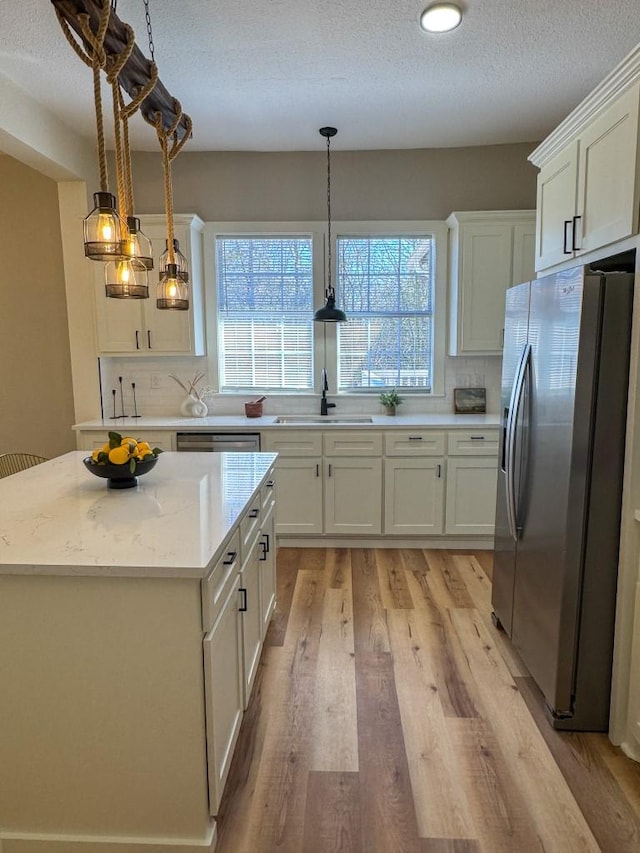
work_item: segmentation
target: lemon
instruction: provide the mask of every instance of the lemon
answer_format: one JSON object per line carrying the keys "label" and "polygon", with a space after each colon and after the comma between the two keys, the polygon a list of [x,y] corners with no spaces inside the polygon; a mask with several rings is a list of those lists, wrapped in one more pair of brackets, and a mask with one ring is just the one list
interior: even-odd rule
{"label": "lemon", "polygon": [[147,441],[141,441],[137,443],[137,448],[141,456],[152,451]]}
{"label": "lemon", "polygon": [[118,465],[127,463],[129,460],[129,446],[121,446],[110,449],[108,456],[110,462]]}
{"label": "lemon", "polygon": [[102,452],[104,451],[99,448],[97,448],[93,450],[92,455],[92,460],[95,462],[99,461],[98,460],[98,455]]}
{"label": "lemon", "polygon": [[109,442],[106,442],[101,449],[102,452],[109,453],[111,447]]}

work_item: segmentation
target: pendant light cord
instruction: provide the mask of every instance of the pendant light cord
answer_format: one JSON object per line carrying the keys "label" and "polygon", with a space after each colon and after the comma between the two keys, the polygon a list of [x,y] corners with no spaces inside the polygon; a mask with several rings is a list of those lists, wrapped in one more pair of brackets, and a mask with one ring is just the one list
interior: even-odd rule
{"label": "pendant light cord", "polygon": [[331,227],[331,178],[330,155],[330,143],[331,137],[327,135],[327,209],[328,231],[328,283],[327,294],[331,296],[333,291],[332,282],[332,250]]}

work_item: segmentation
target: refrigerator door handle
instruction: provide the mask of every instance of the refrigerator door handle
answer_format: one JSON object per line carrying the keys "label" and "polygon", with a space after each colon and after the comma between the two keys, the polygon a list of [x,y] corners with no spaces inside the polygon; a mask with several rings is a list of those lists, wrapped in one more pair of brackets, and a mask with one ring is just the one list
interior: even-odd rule
{"label": "refrigerator door handle", "polygon": [[506,488],[506,501],[507,517],[510,535],[516,542],[519,535],[516,517],[517,513],[515,489],[515,458],[517,431],[517,422],[522,400],[526,375],[531,356],[531,344],[526,344],[523,350],[516,374],[512,391],[506,429],[506,455],[505,466]]}

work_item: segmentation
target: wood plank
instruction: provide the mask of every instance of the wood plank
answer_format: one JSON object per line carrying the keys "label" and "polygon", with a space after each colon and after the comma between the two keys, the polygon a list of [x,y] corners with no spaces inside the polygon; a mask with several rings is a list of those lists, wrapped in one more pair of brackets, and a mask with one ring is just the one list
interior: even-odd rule
{"label": "wood plank", "polygon": [[477,550],[473,552],[483,571],[491,582],[493,577],[494,553],[493,550]]}
{"label": "wood plank", "polygon": [[478,562],[472,553],[461,554],[453,552],[452,558],[459,573],[465,583],[477,610],[481,617],[485,626],[505,661],[512,676],[529,676],[528,671],[515,650],[505,632],[495,627],[491,620],[492,607],[491,602],[491,585]]}
{"label": "wood plank", "polygon": [[302,850],[311,853],[361,853],[362,849],[360,810],[360,794],[359,777],[357,773],[310,772],[308,781],[305,817],[305,830]]}
{"label": "wood plank", "polygon": [[356,651],[356,668],[362,846],[363,853],[390,853],[395,850],[404,853],[420,853],[421,849],[412,794],[394,679],[393,664],[389,653],[370,653]]}
{"label": "wood plank", "polygon": [[[480,853],[481,848],[476,840],[472,839],[448,839],[430,838],[421,840],[421,853]],[[523,851],[518,851],[518,853],[523,853]]]}
{"label": "wood plank", "polygon": [[312,730],[311,734],[312,746],[311,769],[315,771],[335,771],[358,772],[358,745],[352,600],[350,582],[343,589],[337,588],[327,589],[324,596],[321,633],[316,670]]}
{"label": "wood plank", "polygon": [[388,620],[393,656],[395,680],[402,727],[406,749],[419,833],[420,837],[453,838],[473,838],[475,831],[461,781],[458,776],[458,760],[448,734],[439,693],[428,658],[419,635],[418,621],[424,614],[414,611],[389,611]]}
{"label": "wood plank", "polygon": [[354,625],[354,648],[357,654],[363,652],[389,652],[390,648],[386,620],[386,612],[383,608],[374,550],[353,549],[351,555]]}
{"label": "wood plank", "polygon": [[456,746],[456,754],[460,763],[460,775],[470,807],[477,833],[480,849],[497,853],[545,852],[530,814],[527,801],[512,776],[510,765],[503,756],[498,737],[489,723],[482,719],[447,720],[449,733]]}
{"label": "wood plank", "polygon": [[280,548],[277,554],[277,577],[276,606],[265,637],[265,645],[272,646],[283,646],[290,612],[300,559],[299,549],[289,548]]}
{"label": "wood plank", "polygon": [[[603,746],[597,744],[608,740],[606,735],[594,733],[564,732],[554,730],[545,717],[542,695],[531,678],[515,680],[519,690],[548,747],[575,797],[580,803],[593,834],[603,850],[614,850],[621,853],[640,850],[640,818],[630,803],[625,803],[623,791],[610,770],[603,756]],[[635,792],[640,778],[640,766],[627,759],[632,766],[636,781]]]}
{"label": "wood plank", "polygon": [[640,764],[626,756],[619,747],[614,746],[606,735],[597,738],[596,742],[598,750],[617,782],[626,799],[636,814],[640,816]]}
{"label": "wood plank", "polygon": [[469,608],[474,606],[474,602],[464,581],[457,569],[456,564],[448,550],[425,549],[423,553],[430,571],[427,577],[427,583],[444,606],[451,608],[458,607]]}
{"label": "wood plank", "polygon": [[342,589],[346,587],[351,588],[351,553],[348,549],[342,548],[331,548],[326,551],[325,568],[328,576],[326,581],[327,589]]}
{"label": "wood plank", "polygon": [[555,850],[570,853],[574,851],[598,853],[600,849],[560,771],[549,751],[487,629],[476,611],[460,609],[452,612],[452,621],[469,659],[470,671],[481,706],[482,717],[492,726],[512,779],[527,802],[539,836],[545,851]]}
{"label": "wood plank", "polygon": [[433,674],[434,681],[437,686],[444,715],[448,717],[476,717],[478,713],[468,689],[464,674],[468,668],[464,654],[450,620],[448,605],[452,601],[443,584],[429,583],[427,579],[432,574],[423,551],[411,551],[410,561],[406,561],[406,551],[402,555],[405,563],[412,566],[412,571],[407,571],[407,584],[416,609],[423,616],[418,622],[420,638],[428,656]]}
{"label": "wood plank", "polygon": [[383,606],[387,609],[402,609],[413,608],[413,602],[407,586],[403,562],[399,549],[380,549],[375,551],[375,557],[380,587],[380,592]]}

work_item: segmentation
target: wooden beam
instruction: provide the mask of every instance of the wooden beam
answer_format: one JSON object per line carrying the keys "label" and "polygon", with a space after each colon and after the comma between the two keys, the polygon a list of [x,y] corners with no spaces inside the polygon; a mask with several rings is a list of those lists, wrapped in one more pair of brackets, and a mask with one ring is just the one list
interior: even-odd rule
{"label": "wooden beam", "polygon": [[[77,35],[85,48],[90,49],[82,34],[77,15],[85,14],[89,15],[89,25],[93,33],[97,32],[103,2],[110,0],[50,0],[54,6]],[[148,84],[151,78],[151,63],[135,43],[132,52],[119,74],[118,79],[122,88],[131,98],[135,97],[142,87]],[[176,122],[177,114],[174,105],[174,99],[158,78],[155,86],[140,106],[140,112],[151,125],[155,127],[155,116],[159,111],[162,115],[164,128],[168,130]],[[104,41],[105,50],[109,54],[121,54],[126,45],[126,33],[125,26],[112,9]],[[177,138],[181,141],[189,130],[184,114],[176,128]]]}

